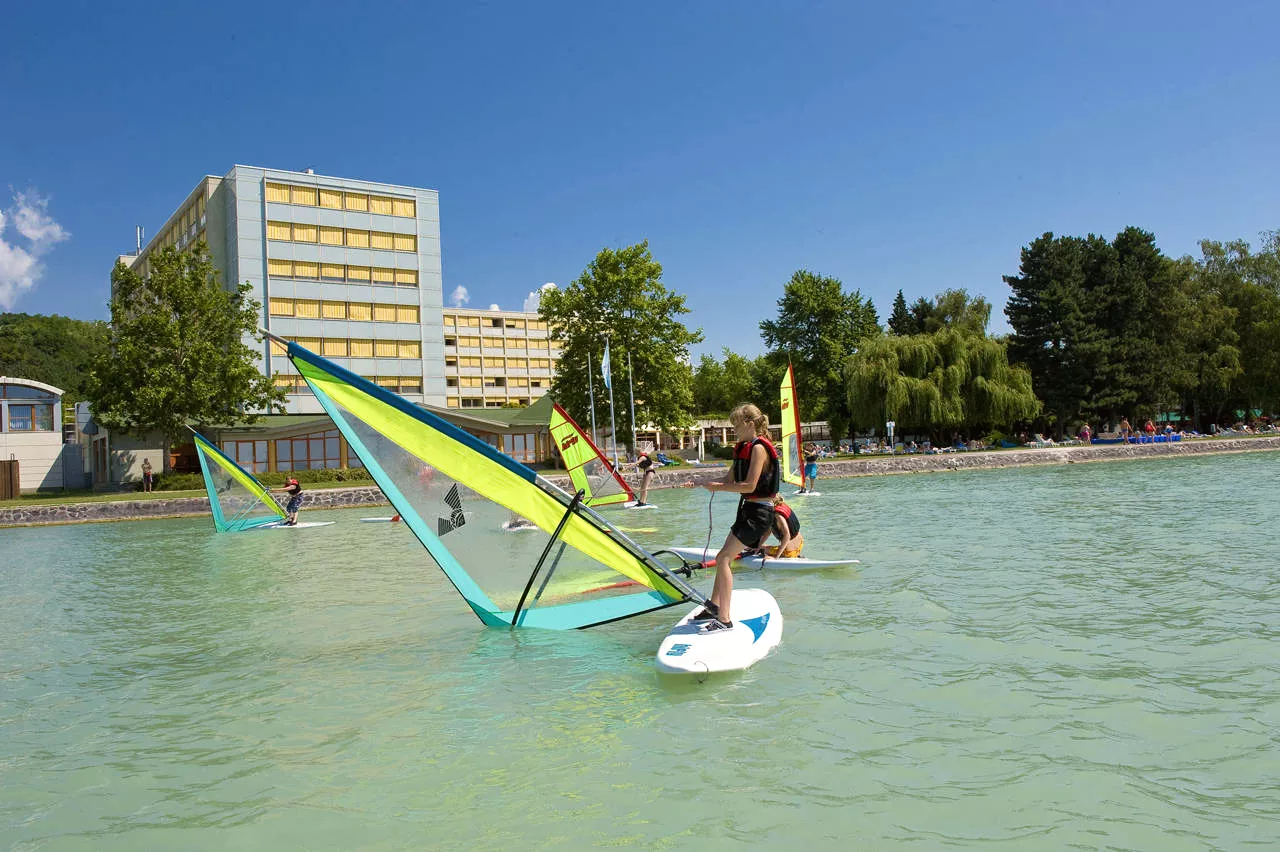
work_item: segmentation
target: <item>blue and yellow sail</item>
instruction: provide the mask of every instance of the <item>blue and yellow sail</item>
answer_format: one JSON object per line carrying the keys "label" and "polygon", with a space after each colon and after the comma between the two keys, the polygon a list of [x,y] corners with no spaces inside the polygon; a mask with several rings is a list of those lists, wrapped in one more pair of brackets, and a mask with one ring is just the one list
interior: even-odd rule
{"label": "blue and yellow sail", "polygon": [[800,440],[800,416],[796,395],[794,371],[789,363],[780,388],[781,420],[782,442],[781,441],[782,478],[785,482],[803,487],[802,462],[802,452]]}
{"label": "blue and yellow sail", "polygon": [[550,418],[550,433],[558,448],[574,488],[584,492],[583,502],[594,508],[599,508],[627,503],[636,499],[629,485],[622,479],[589,437],[557,402]]}
{"label": "blue and yellow sail", "polygon": [[[410,529],[478,617],[487,625],[567,629],[589,627],[703,597],[592,511],[502,452],[437,416],[299,346],[267,334],[287,348],[287,354],[355,453]],[[518,517],[537,525],[537,531],[512,534],[500,532]]]}
{"label": "blue and yellow sail", "polygon": [[193,430],[194,442],[204,478],[216,529],[220,532],[245,530],[280,522],[286,517],[286,513],[258,480],[221,451],[217,446]]}

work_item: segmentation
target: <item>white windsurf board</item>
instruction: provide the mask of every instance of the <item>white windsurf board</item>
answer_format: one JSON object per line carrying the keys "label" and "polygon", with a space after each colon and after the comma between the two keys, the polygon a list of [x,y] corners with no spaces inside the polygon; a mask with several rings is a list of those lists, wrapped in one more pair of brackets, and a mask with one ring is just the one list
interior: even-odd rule
{"label": "white windsurf board", "polygon": [[[805,570],[826,569],[853,566],[861,563],[856,559],[815,559],[804,557],[795,557],[791,558],[750,556],[745,558],[739,557],[730,566],[735,569],[754,569]],[[714,562],[718,548],[706,549],[699,547],[672,546],[663,549],[673,552],[691,561],[698,562]]]}
{"label": "white windsurf board", "polygon": [[292,525],[287,524],[281,521],[256,527],[254,529],[284,529],[289,530],[316,527],[320,527],[334,524],[336,522],[330,521],[299,522]]}
{"label": "white windsurf board", "polygon": [[631,501],[623,504],[623,508],[638,510],[642,510],[657,509],[658,507],[651,503],[640,504],[636,501]]}
{"label": "white windsurf board", "polygon": [[540,529],[537,525],[530,523],[513,523],[509,521],[501,526],[502,531],[509,533],[536,531]]}
{"label": "white windsurf board", "polygon": [[692,617],[703,608],[694,606],[675,626],[662,642],[656,654],[655,662],[659,671],[670,674],[699,675],[745,669],[766,656],[782,640],[783,618],[776,600],[764,589],[736,589],[732,594],[731,605],[732,629],[705,632],[703,628],[704,622],[692,622]]}
{"label": "white windsurf board", "polygon": [[385,517],[367,517],[359,519],[364,523],[389,523],[395,521],[395,518],[391,516]]}

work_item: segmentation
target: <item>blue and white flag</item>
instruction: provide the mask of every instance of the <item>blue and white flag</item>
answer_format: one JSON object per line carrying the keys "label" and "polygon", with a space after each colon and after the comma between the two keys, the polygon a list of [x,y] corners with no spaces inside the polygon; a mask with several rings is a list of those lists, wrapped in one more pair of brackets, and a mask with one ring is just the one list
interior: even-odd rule
{"label": "blue and white flag", "polygon": [[601,366],[603,377],[603,382],[606,388],[611,390],[611,370],[609,350],[609,342],[606,338],[606,344],[602,361]]}

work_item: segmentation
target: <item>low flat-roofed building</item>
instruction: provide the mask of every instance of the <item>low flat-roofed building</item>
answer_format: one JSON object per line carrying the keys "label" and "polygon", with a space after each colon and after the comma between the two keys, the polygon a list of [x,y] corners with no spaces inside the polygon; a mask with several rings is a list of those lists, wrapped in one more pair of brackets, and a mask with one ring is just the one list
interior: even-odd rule
{"label": "low flat-roofed building", "polygon": [[[264,415],[255,424],[207,428],[204,434],[240,466],[251,473],[281,472],[314,469],[359,468],[363,465],[327,415],[286,415]],[[465,411],[429,406],[422,407],[523,463],[543,462],[551,458],[549,425],[552,403],[550,397],[544,397],[530,407]],[[174,467],[181,471],[199,471],[193,445],[184,445],[175,458]]]}
{"label": "low flat-roofed building", "polygon": [[7,463],[16,462],[19,471],[18,488],[20,493],[64,488],[62,420],[61,408],[62,390],[38,381],[12,377],[0,377],[0,459]]}

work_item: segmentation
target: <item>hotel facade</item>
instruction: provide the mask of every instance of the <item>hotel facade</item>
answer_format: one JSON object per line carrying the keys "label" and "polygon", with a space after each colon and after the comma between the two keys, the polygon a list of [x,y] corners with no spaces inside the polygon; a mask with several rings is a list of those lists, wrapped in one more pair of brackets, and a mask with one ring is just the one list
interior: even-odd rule
{"label": "hotel facade", "polygon": [[[119,260],[147,275],[151,253],[171,245],[183,250],[204,239],[225,287],[249,282],[252,297],[263,305],[261,325],[414,402],[434,410],[523,460],[534,461],[532,433],[508,449],[508,417],[464,417],[464,409],[496,409],[534,404],[548,392],[559,352],[536,313],[444,307],[438,195],[435,190],[236,164],[225,176],[203,178],[145,246]],[[336,430],[323,417],[272,417],[267,428],[229,429],[211,437],[245,468],[257,472],[346,466],[354,461]],[[278,344],[246,342],[263,348],[260,370],[288,392],[286,412],[291,415],[318,415],[324,412]]]}
{"label": "hotel facade", "polygon": [[[137,255],[120,258],[146,275],[150,253],[170,245],[185,248],[202,238],[209,246],[214,263],[226,287],[248,282],[252,297],[263,305],[262,325],[415,402],[444,407],[445,399],[441,264],[438,196],[435,190],[237,165],[223,177],[206,176]],[[300,415],[323,411],[279,346],[263,344],[260,369],[288,391],[287,412]]]}
{"label": "hotel facade", "polygon": [[550,339],[547,324],[532,313],[500,310],[495,306],[488,310],[448,308],[443,311],[446,406],[451,409],[500,408],[510,405],[530,406],[547,393],[561,352],[558,343]]}

